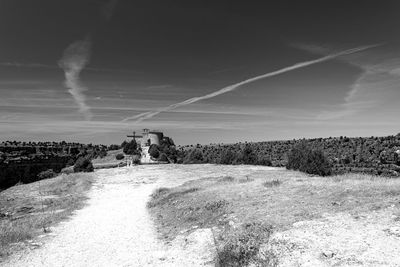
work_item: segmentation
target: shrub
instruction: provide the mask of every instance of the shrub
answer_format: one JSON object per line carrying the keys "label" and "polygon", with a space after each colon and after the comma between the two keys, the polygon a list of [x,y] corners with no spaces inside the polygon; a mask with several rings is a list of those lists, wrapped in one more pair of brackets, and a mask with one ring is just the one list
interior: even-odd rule
{"label": "shrub", "polygon": [[257,165],[270,166],[272,166],[272,163],[269,157],[265,156],[258,156],[257,163]]}
{"label": "shrub", "polygon": [[261,245],[267,243],[272,232],[272,228],[270,225],[266,225],[262,223],[249,223],[244,225],[239,229],[231,229],[223,233],[220,238],[223,244],[221,249],[218,254],[219,266],[247,266],[252,263],[258,266],[274,266],[275,259],[272,254],[263,259],[258,257]]}
{"label": "shrub", "polygon": [[154,158],[158,158],[160,155],[160,153],[158,145],[154,144],[153,144],[151,145],[150,146],[148,151],[150,155],[150,156]]}
{"label": "shrub", "polygon": [[210,211],[215,212],[220,209],[224,207],[229,204],[229,202],[223,199],[224,200],[219,200],[208,202],[206,203],[205,208],[205,209]]}
{"label": "shrub", "polygon": [[275,179],[271,181],[266,181],[262,184],[266,187],[273,187],[278,186],[283,182],[279,181],[281,180]]}
{"label": "shrub", "polygon": [[299,170],[306,173],[318,175],[323,176],[327,176],[332,174],[332,168],[331,164],[327,158],[322,151],[317,149],[313,150],[304,143],[300,143],[300,144],[291,149],[291,150],[288,154],[288,162],[286,166],[287,169]]}
{"label": "shrub", "polygon": [[204,159],[203,157],[203,154],[201,150],[196,148],[197,149],[192,149],[185,157],[183,161],[184,164],[187,164],[202,163]]}
{"label": "shrub", "polygon": [[66,165],[67,166],[72,166],[76,163],[75,162],[72,158],[70,159],[69,159]]}
{"label": "shrub", "polygon": [[133,164],[140,164],[141,162],[141,156],[139,155],[133,155],[132,158]]}
{"label": "shrub", "polygon": [[120,149],[120,146],[116,144],[111,144],[108,148],[108,150],[112,151],[110,150],[116,150]]}
{"label": "shrub", "polygon": [[246,145],[241,152],[239,158],[240,163],[247,164],[256,164],[257,162],[257,156],[254,152],[250,145]]}
{"label": "shrub", "polygon": [[52,170],[54,169],[48,169],[48,170],[40,172],[37,177],[38,177],[39,180],[52,178],[56,176],[57,174]]}
{"label": "shrub", "polygon": [[121,160],[125,158],[125,156],[121,153],[120,153],[115,156],[117,160]]}
{"label": "shrub", "polygon": [[74,172],[93,172],[94,170],[92,162],[88,159],[83,157],[80,157],[75,163],[74,168],[73,166]]}
{"label": "shrub", "polygon": [[133,155],[140,154],[138,147],[138,146],[135,140],[134,139],[129,142],[124,141],[121,146],[123,146],[123,152],[128,155]]}
{"label": "shrub", "polygon": [[162,153],[159,155],[158,161],[159,159],[159,161],[168,162],[168,158],[167,158],[166,154]]}
{"label": "shrub", "polygon": [[103,158],[106,156],[107,156],[107,151],[103,149],[98,153],[98,157]]}
{"label": "shrub", "polygon": [[230,150],[231,149],[226,149],[222,151],[221,156],[219,162],[221,164],[232,164],[237,161],[238,155]]}

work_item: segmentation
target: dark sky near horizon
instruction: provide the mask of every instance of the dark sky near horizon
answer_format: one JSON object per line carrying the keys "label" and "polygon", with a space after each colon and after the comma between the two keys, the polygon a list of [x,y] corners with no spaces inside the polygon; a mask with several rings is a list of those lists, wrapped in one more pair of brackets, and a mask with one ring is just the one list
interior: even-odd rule
{"label": "dark sky near horizon", "polygon": [[[399,133],[400,91],[400,1],[163,1],[40,0],[0,0],[0,140],[62,140],[99,143],[120,143],[128,132],[144,128],[161,129],[179,144],[272,140],[308,137],[389,135]],[[339,51],[374,44],[381,44],[376,47],[244,85],[234,91],[159,114],[137,124],[134,120],[123,122],[125,118],[213,92],[229,85],[301,62],[308,61]],[[64,69],[60,63],[68,48],[78,41],[89,43],[85,56],[87,60],[78,73],[76,84],[85,88],[76,95],[68,91]],[[72,68],[77,66],[74,60],[83,59],[71,54]]]}

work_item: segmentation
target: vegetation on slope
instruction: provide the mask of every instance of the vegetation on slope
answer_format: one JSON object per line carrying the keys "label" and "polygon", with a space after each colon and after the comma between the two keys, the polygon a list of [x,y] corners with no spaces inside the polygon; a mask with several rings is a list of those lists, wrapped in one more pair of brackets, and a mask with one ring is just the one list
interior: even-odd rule
{"label": "vegetation on slope", "polygon": [[44,232],[50,231],[50,227],[71,215],[73,211],[82,207],[86,199],[86,193],[91,187],[94,178],[93,174],[85,173],[78,173],[67,175],[61,175],[57,177],[27,184],[19,185],[12,187],[4,191],[0,192],[0,258],[8,255],[19,247],[26,245],[32,244],[31,240]]}
{"label": "vegetation on slope", "polygon": [[316,149],[312,149],[308,147],[306,143],[299,143],[292,148],[289,152],[287,158],[288,156],[288,161],[285,168],[289,169],[298,170],[309,174],[313,174],[323,176],[327,176],[332,174],[332,168],[331,163],[326,157],[323,151]]}
{"label": "vegetation on slope", "polygon": [[[157,226],[161,237],[168,240],[174,238],[179,234],[193,231],[198,228],[212,228],[216,239],[220,255],[230,255],[222,258],[236,258],[238,262],[270,262],[261,266],[274,266],[274,255],[261,249],[260,243],[267,243],[272,230],[279,231],[290,228],[295,222],[320,218],[324,213],[334,214],[340,212],[347,212],[356,218],[362,213],[399,205],[400,189],[400,180],[361,174],[347,174],[336,176],[330,176],[323,179],[318,176],[310,176],[301,172],[284,170],[266,171],[255,169],[250,175],[242,174],[245,167],[236,166],[228,168],[237,168],[237,175],[201,179],[187,182],[180,186],[172,188],[163,188],[154,192],[148,206]],[[263,241],[257,241],[258,237],[263,236],[260,232],[256,235],[251,231],[246,231],[246,226],[257,224],[256,229],[265,229]],[[225,259],[225,266],[235,266]],[[272,224],[273,228],[267,226]]]}
{"label": "vegetation on slope", "polygon": [[[400,172],[400,135],[395,136],[356,138],[351,138],[347,137],[306,139],[249,143],[219,144],[188,146],[179,147],[178,156],[182,159],[177,162],[192,163],[238,164],[244,164],[280,166],[285,166],[288,162],[288,153],[298,144],[303,143],[313,151],[322,151],[332,165],[332,173],[339,174],[349,172],[356,172],[367,173],[376,175],[395,176],[399,176]],[[252,160],[246,160],[246,151],[251,151],[250,155]]]}
{"label": "vegetation on slope", "polygon": [[[55,173],[59,173],[65,166],[73,166],[79,158],[85,158],[89,160],[97,158],[102,158],[107,155],[108,147],[103,145],[84,144],[63,142],[26,142],[9,141],[0,143],[0,190],[5,189],[18,183],[28,183],[36,181],[43,178],[44,176],[39,177],[39,173],[52,169]],[[108,148],[115,148],[114,144]]]}

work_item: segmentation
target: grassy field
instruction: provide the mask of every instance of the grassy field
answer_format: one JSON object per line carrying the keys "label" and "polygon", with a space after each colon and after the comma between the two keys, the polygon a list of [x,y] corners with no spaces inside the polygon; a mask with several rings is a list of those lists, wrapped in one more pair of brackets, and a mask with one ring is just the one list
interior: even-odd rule
{"label": "grassy field", "polygon": [[61,175],[51,179],[48,179],[28,184],[17,185],[4,191],[0,192],[0,258],[8,255],[14,250],[32,243],[31,240],[38,235],[51,231],[51,226],[69,217],[74,210],[82,208],[86,199],[86,192],[90,189],[93,182],[95,173],[77,173],[68,175]]}
{"label": "grassy field", "polygon": [[[349,174],[323,178],[283,169],[279,171],[260,171],[249,175],[225,176],[199,179],[187,182],[180,186],[171,188],[160,188],[154,192],[148,206],[157,226],[161,237],[167,240],[171,240],[180,234],[193,231],[198,228],[213,228],[216,235],[216,240],[220,247],[220,254],[228,253],[228,257],[232,258],[237,257],[237,262],[244,260],[243,264],[257,253],[257,249],[249,252],[249,248],[254,248],[268,241],[269,236],[272,232],[288,230],[296,222],[321,218],[325,214],[348,213],[355,218],[362,213],[379,210],[389,207],[398,206],[400,202],[400,180],[360,174]],[[268,232],[263,240],[257,240],[253,234],[247,229],[264,229]],[[272,261],[264,266],[274,266],[271,254],[268,259]],[[235,250],[234,254],[229,254],[229,245],[231,250]],[[224,266],[236,266],[234,262]],[[232,245],[233,243],[241,246]]]}

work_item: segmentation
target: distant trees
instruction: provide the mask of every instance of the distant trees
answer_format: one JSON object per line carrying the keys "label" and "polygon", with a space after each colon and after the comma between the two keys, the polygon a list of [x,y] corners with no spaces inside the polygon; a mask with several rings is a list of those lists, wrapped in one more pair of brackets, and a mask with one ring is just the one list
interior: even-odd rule
{"label": "distant trees", "polygon": [[139,148],[138,147],[136,140],[135,141],[134,139],[129,142],[124,141],[121,145],[122,148],[124,153],[130,155],[140,155],[141,153]]}
{"label": "distant trees", "polygon": [[222,146],[218,145],[212,146],[204,146],[198,145],[194,148],[191,148],[187,150],[181,150],[182,153],[184,153],[183,163],[205,163],[228,164],[237,165],[237,164],[260,165],[271,166],[272,164],[269,156],[258,152],[251,144],[247,143],[246,144],[234,145],[226,145]]}
{"label": "distant trees", "polygon": [[186,164],[190,164],[203,163],[204,158],[201,150],[197,148],[190,150],[188,154],[187,154],[183,160],[183,163]]}
{"label": "distant trees", "polygon": [[109,145],[108,149],[109,151],[113,150],[117,150],[120,149],[121,146],[120,146],[116,144],[113,144]]}
{"label": "distant trees", "polygon": [[230,149],[226,149],[222,151],[219,162],[221,164],[234,164],[237,160],[238,156],[236,152],[234,152]]}

